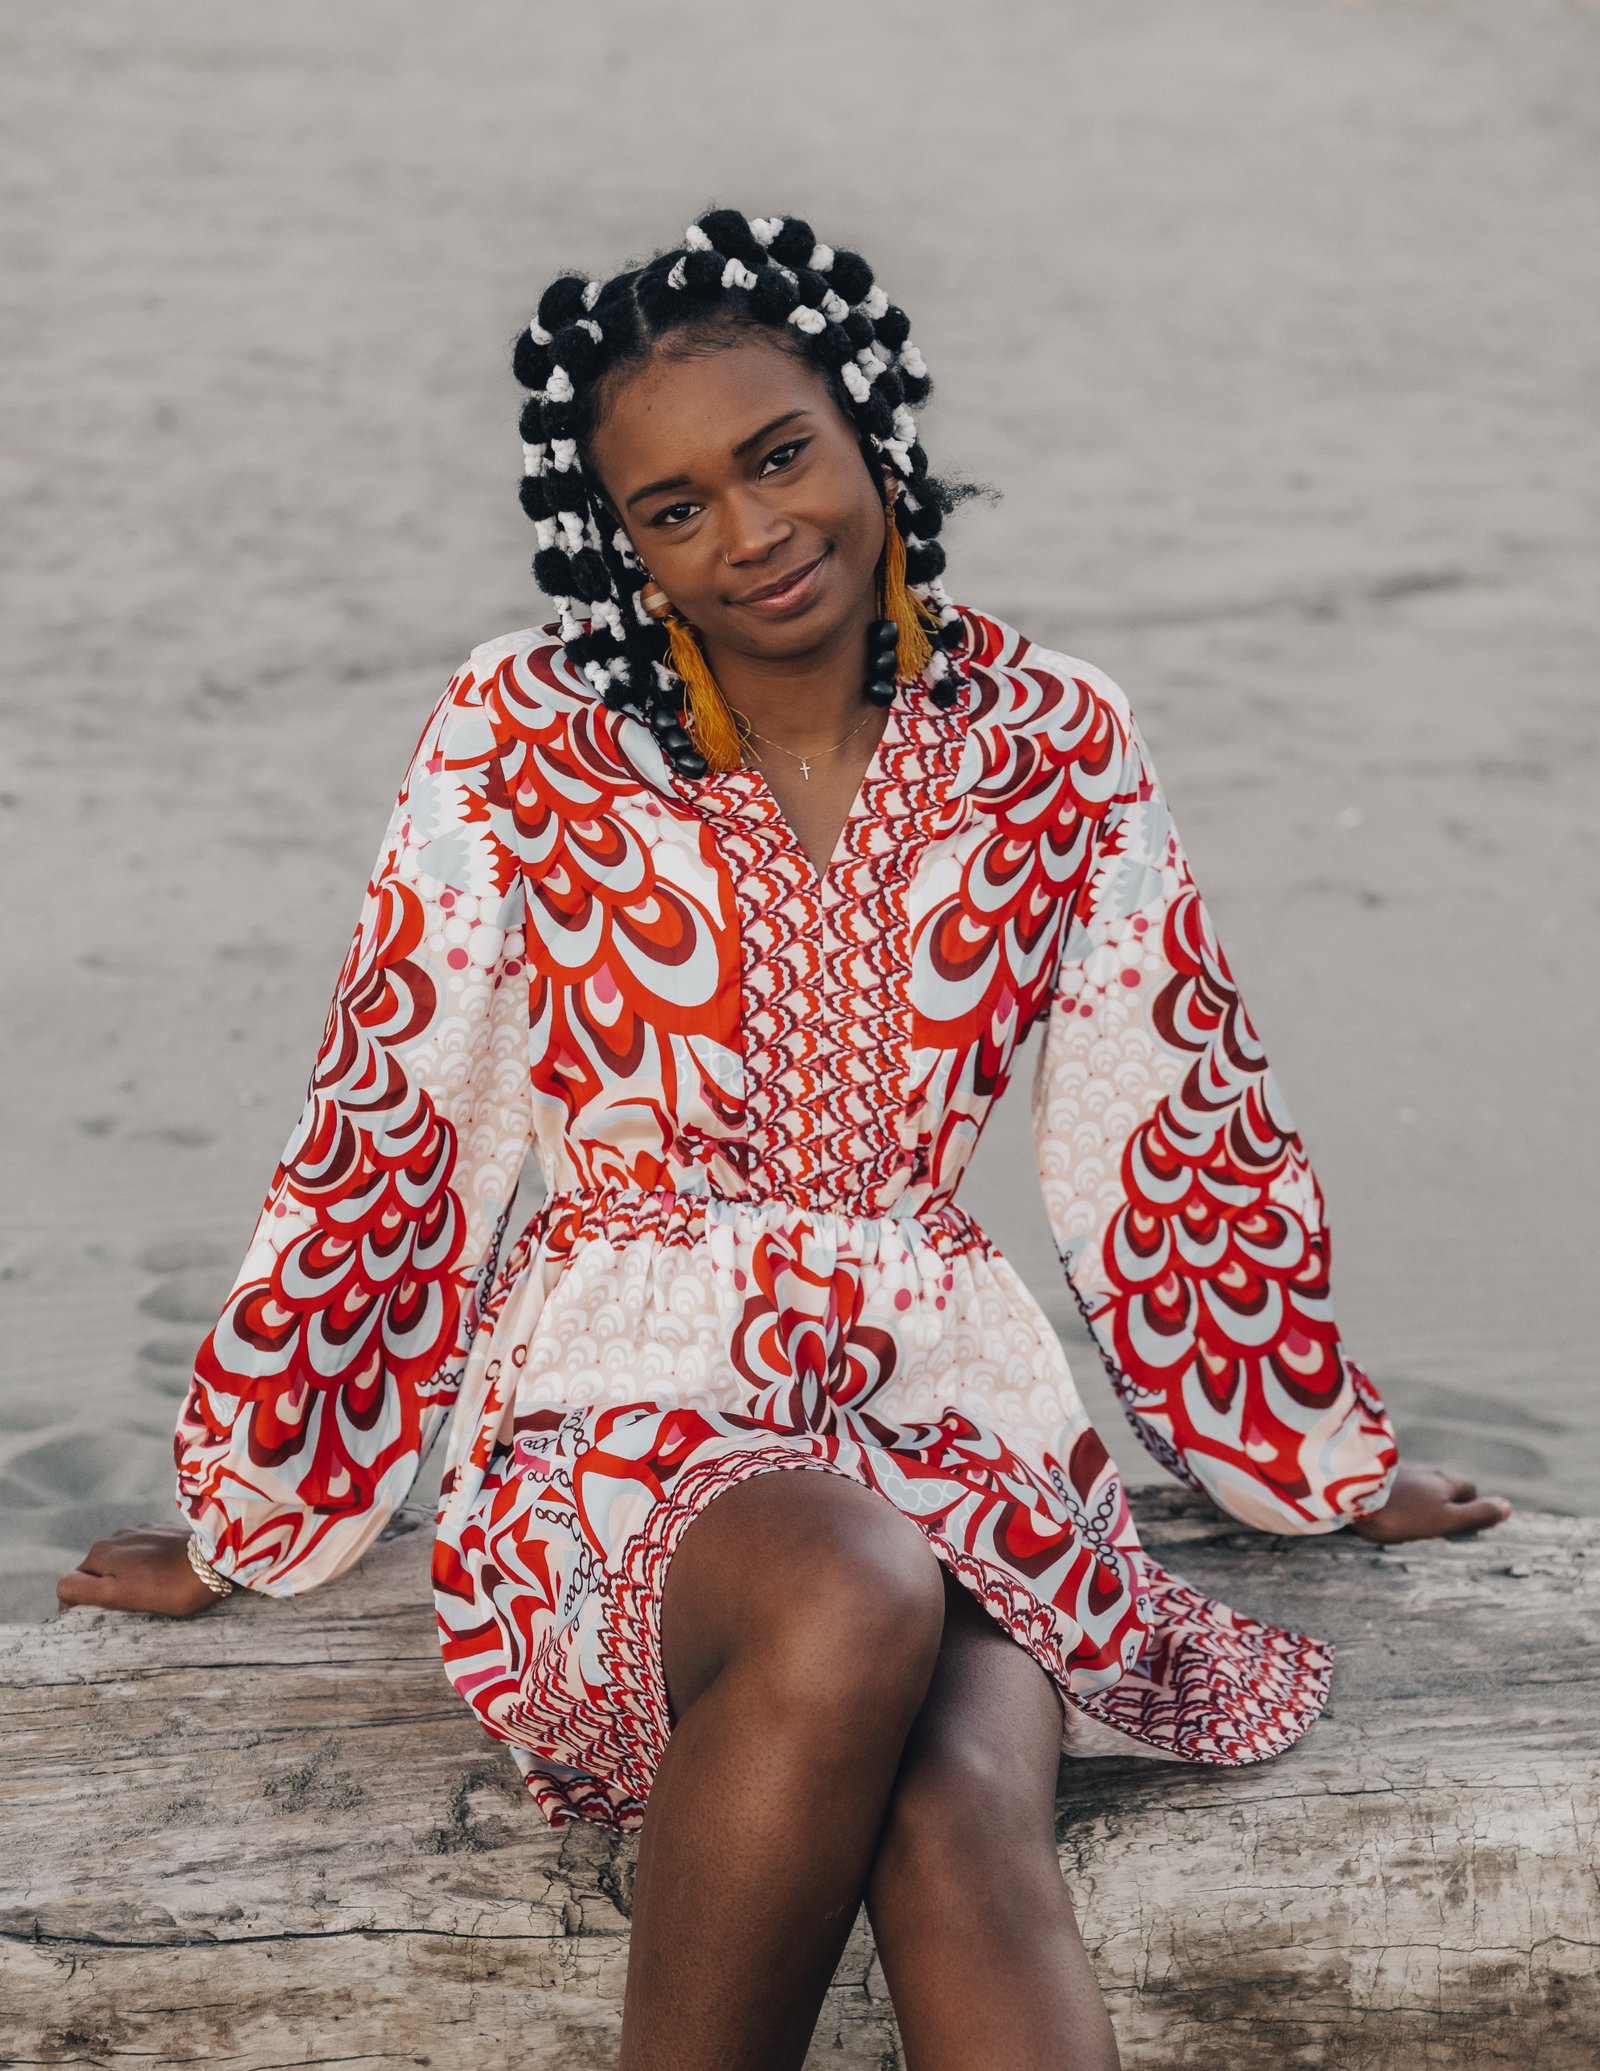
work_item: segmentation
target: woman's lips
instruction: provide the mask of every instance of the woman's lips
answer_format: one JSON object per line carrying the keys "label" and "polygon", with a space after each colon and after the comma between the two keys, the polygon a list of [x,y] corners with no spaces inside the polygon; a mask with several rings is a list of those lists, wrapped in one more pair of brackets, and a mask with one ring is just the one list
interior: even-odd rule
{"label": "woman's lips", "polygon": [[811,563],[797,571],[780,589],[736,600],[742,607],[764,617],[777,618],[805,608],[814,600],[830,550],[826,550]]}

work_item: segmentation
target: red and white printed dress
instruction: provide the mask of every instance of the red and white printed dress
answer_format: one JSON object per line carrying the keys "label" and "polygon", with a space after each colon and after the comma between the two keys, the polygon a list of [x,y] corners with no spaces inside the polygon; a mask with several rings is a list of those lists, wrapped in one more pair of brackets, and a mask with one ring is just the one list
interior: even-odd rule
{"label": "red and white printed dress", "polygon": [[[430,1442],[450,1424],[433,1578],[446,1672],[489,1732],[507,1743],[546,1816],[636,1827],[669,1731],[657,1616],[666,1566],[687,1525],[719,1492],[756,1473],[805,1468],[850,1475],[891,1501],[1066,1695],[1066,1750],[1243,1764],[1287,1748],[1324,1702],[1330,1650],[1208,1600],[1148,1559],[1048,1318],[954,1195],[1030,1025],[1045,1022],[1032,1095],[1038,1170],[1058,1251],[1132,1423],[1160,1462],[1252,1527],[1322,1533],[1381,1505],[1397,1458],[1384,1408],[1336,1332],[1322,1195],[1207,919],[1125,696],[1103,673],[966,611],[965,691],[948,712],[903,689],[821,880],[758,770],[679,778],[643,725],[609,711],[571,667],[548,626],[475,649],[429,720],[404,783],[336,990],[308,1093],[225,1311],[202,1347],[176,1439],[180,1501],[219,1570],[266,1594],[303,1592],[353,1564],[406,1496]],[[531,1147],[547,1196],[524,1234],[509,1230],[512,1196]]]}

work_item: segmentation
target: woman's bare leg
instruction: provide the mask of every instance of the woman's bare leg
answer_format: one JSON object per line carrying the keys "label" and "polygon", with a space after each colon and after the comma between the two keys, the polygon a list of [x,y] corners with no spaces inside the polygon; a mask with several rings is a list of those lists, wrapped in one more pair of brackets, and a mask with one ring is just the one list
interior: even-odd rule
{"label": "woman's bare leg", "polygon": [[662,1611],[663,1654],[676,1724],[652,1788],[639,1853],[619,2071],[784,2071],[802,2064],[823,1996],[859,1907],[908,1733],[926,1694],[939,1651],[944,1609],[940,1570],[920,1531],[873,1492],[830,1473],[801,1470],[763,1474],[720,1495],[688,1529],[669,1566]]}
{"label": "woman's bare leg", "polygon": [[1116,2071],[1119,2057],[1105,2005],[1084,1948],[1058,1862],[1054,1838],[1054,1808],[1062,1729],[1061,1701],[1048,1677],[961,1586],[946,1576],[947,1606],[939,1658],[926,1699],[909,1736],[868,1890],[869,1912],[911,2071]]}

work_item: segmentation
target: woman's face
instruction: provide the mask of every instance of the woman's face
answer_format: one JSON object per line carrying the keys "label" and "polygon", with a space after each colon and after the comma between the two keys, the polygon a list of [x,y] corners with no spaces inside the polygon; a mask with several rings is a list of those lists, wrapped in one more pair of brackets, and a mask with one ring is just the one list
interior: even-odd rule
{"label": "woman's face", "polygon": [[617,384],[589,446],[590,460],[642,563],[714,655],[719,651],[755,659],[792,661],[864,628],[876,612],[875,574],[885,539],[884,499],[850,425],[815,368],[756,330],[688,359],[660,354]]}

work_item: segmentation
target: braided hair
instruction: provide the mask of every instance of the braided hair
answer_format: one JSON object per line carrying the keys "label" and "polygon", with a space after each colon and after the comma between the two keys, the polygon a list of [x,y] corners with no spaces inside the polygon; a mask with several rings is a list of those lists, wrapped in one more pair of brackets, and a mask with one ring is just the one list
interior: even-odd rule
{"label": "braided hair", "polygon": [[566,655],[607,705],[649,725],[680,774],[701,776],[708,765],[685,732],[685,686],[672,668],[667,634],[640,601],[647,579],[625,531],[611,514],[585,449],[602,416],[607,378],[648,360],[661,342],[758,328],[819,369],[875,472],[892,467],[901,485],[893,516],[905,541],[905,580],[934,627],[934,654],[923,675],[933,702],[947,708],[962,689],[952,661],[964,640],[958,614],[940,581],[946,559],[937,535],[959,492],[931,476],[911,411],[930,393],[929,377],[902,310],[890,302],[861,256],[822,244],[800,218],[748,218],[733,209],[707,211],[686,231],[683,245],[603,282],[569,273],[551,283],[513,351],[514,374],[533,393],[520,418],[525,467],[520,499],[538,534],[532,573],[557,608]]}

